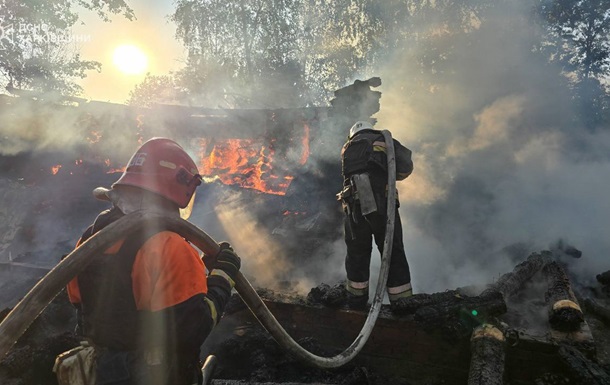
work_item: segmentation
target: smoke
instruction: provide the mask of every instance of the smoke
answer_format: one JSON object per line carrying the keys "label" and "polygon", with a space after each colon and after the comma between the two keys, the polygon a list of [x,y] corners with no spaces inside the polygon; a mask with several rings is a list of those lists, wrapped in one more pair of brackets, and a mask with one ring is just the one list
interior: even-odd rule
{"label": "smoke", "polygon": [[240,192],[234,192],[232,197],[228,197],[229,201],[217,206],[216,212],[219,222],[236,250],[243,250],[243,255],[248,257],[244,264],[244,273],[251,277],[258,287],[276,287],[279,278],[285,276],[293,267],[287,259],[282,258],[281,247],[271,237],[266,227],[262,226],[248,209],[248,205],[244,205],[239,198]]}
{"label": "smoke", "polygon": [[583,279],[610,267],[606,254],[610,247],[607,231],[610,226],[610,204],[604,191],[610,174],[610,161],[606,150],[610,137],[607,131],[591,132],[575,121],[574,106],[560,71],[533,55],[530,48],[538,33],[534,23],[526,23],[530,10],[524,2],[513,2],[489,15],[486,22],[468,32],[456,31],[432,35],[428,32],[435,26],[421,26],[421,33],[431,37],[429,43],[452,47],[452,56],[442,73],[424,76],[417,65],[428,52],[424,44],[405,47],[391,59],[381,71],[383,93],[378,128],[390,128],[394,137],[413,150],[415,171],[406,181],[398,184],[406,247],[416,292],[430,292],[472,284],[489,282],[500,274],[510,271],[518,259],[503,250],[514,244],[526,244],[532,250],[548,249],[551,244],[561,237],[583,251],[583,258],[571,266]]}
{"label": "smoke", "polygon": [[2,122],[0,126],[0,155],[16,155],[23,152],[36,151],[51,149],[59,149],[72,146],[83,141],[83,137],[75,134],[69,128],[76,126],[77,116],[66,110],[57,110],[53,104],[43,105],[37,112],[36,116],[32,117],[33,103],[22,103],[10,104],[11,109],[3,109],[0,118]]}
{"label": "smoke", "polygon": [[[570,267],[583,278],[610,268],[606,254],[609,248],[610,206],[605,186],[610,178],[610,132],[588,132],[577,120],[565,77],[530,49],[541,37],[530,17],[529,2],[522,0],[494,6],[490,13],[482,14],[469,31],[454,31],[423,19],[411,33],[422,38],[401,41],[381,68],[367,69],[383,79],[381,105],[377,127],[391,129],[393,136],[413,151],[415,171],[406,181],[398,183],[406,251],[416,292],[433,292],[467,285],[488,283],[526,257],[509,252],[511,245],[521,244],[531,251],[546,249],[561,237],[583,251],[583,257]],[[121,167],[137,147],[138,141],[155,135],[175,137],[196,160],[198,153],[196,135],[225,137],[233,134],[195,124],[188,126],[167,117],[146,117],[150,130],[144,135],[134,112],[122,106],[115,109],[89,106],[85,111],[52,103],[28,102],[24,99],[0,111],[0,156],[12,156],[23,153],[58,152],[76,153],[94,158],[107,155]],[[244,191],[211,188],[202,193],[203,185],[198,194],[199,203],[191,220],[220,240],[229,240],[244,259],[244,273],[260,287],[274,287],[281,280],[297,280],[299,290],[344,277],[344,241],[334,234],[305,258],[294,258],[284,243],[309,246],[311,239],[295,233],[287,240],[270,234],[275,226],[257,210],[270,204],[265,199],[281,199]],[[293,182],[309,181],[293,189],[303,194],[287,198],[311,211],[332,212],[340,210],[333,197],[341,185],[338,170],[340,149],[349,127],[328,127],[328,117],[321,116],[317,137],[311,137],[311,157]],[[295,98],[287,98],[278,92],[270,99],[261,96],[254,104],[280,108],[280,102],[292,106]],[[431,62],[432,47],[442,47],[449,55]],[[88,142],[100,139],[90,131],[93,126],[106,130],[97,146],[88,146]],[[291,140],[290,125],[272,133]],[[373,255],[371,277],[375,277],[379,255]],[[240,133],[249,138],[252,127],[245,123]],[[223,93],[220,88],[210,91],[210,99],[224,100],[213,92]],[[337,229],[328,227],[327,233],[335,233]]]}

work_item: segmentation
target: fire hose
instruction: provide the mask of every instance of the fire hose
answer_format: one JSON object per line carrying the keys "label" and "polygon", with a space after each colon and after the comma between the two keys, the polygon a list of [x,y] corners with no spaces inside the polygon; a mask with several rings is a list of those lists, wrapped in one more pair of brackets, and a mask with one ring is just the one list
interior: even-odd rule
{"label": "fire hose", "polygon": [[[69,254],[38,282],[12,310],[0,324],[0,360],[4,357],[37,317],[68,283],[91,262],[93,256],[103,253],[111,245],[145,227],[147,223],[162,223],[167,230],[178,233],[202,251],[205,255],[216,256],[220,246],[208,235],[196,226],[180,218],[172,218],[150,212],[140,211],[126,215],[98,232]],[[359,334],[348,348],[334,357],[322,357],[311,353],[299,345],[282,327],[241,272],[236,277],[235,288],[243,300],[259,321],[278,343],[283,348],[306,363],[321,368],[337,368],[351,361],[362,349],[369,337],[377,320],[383,299],[387,281],[393,237],[396,202],[396,174],[395,155],[392,137],[388,130],[381,131],[385,139],[388,168],[387,217],[385,236],[378,281],[375,294],[366,320]]]}

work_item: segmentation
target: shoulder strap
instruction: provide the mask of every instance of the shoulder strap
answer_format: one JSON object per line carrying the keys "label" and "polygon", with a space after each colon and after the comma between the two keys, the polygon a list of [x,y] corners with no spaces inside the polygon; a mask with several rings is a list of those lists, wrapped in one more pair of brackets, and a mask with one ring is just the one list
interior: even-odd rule
{"label": "shoulder strap", "polygon": [[373,143],[366,134],[359,134],[348,142],[345,145],[342,150],[342,173],[345,178],[357,173],[364,172],[367,168],[368,164],[373,152]]}
{"label": "shoulder strap", "polygon": [[92,225],[89,226],[81,236],[81,243],[86,241],[88,239],[94,234],[120,218],[124,215],[118,208],[114,207],[104,211],[99,214]]}

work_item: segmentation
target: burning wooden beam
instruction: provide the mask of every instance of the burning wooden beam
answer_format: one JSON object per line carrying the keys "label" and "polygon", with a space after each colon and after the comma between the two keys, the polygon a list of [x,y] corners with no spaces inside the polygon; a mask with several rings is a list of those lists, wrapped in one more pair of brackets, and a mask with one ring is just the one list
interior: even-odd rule
{"label": "burning wooden beam", "polygon": [[501,330],[490,324],[484,324],[474,329],[471,338],[471,357],[468,381],[468,385],[502,385],[505,365],[505,338]]}
{"label": "burning wooden beam", "polygon": [[575,331],[579,329],[584,320],[584,316],[571,287],[570,282],[563,268],[557,262],[553,261],[544,266],[542,270],[548,285],[548,289],[545,295],[545,300],[549,305],[549,321],[553,329],[561,331]]}

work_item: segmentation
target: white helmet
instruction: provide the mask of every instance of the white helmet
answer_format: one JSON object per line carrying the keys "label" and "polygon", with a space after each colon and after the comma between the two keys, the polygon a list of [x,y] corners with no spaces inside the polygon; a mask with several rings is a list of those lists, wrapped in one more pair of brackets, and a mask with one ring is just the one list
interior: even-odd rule
{"label": "white helmet", "polygon": [[363,130],[370,130],[374,129],[372,125],[369,122],[365,121],[358,121],[350,128],[349,137],[349,139],[353,138],[356,134],[357,133]]}

